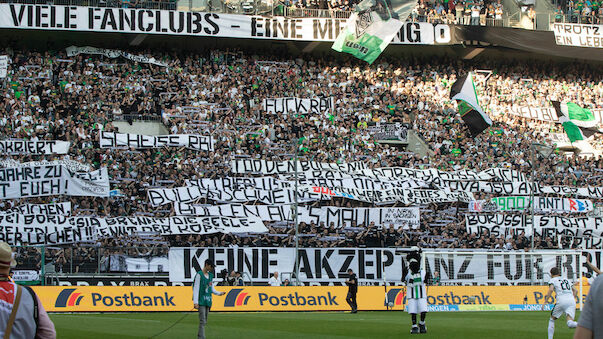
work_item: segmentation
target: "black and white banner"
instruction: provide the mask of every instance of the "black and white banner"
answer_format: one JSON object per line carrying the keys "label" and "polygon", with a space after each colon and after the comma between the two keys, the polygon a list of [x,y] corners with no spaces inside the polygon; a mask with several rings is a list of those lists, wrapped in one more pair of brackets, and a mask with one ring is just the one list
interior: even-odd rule
{"label": "black and white banner", "polygon": [[4,241],[11,245],[67,244],[70,243],[96,241],[96,229],[100,224],[100,218],[88,217],[71,217],[56,215],[35,215],[8,214],[4,215],[0,215],[0,241]]}
{"label": "black and white banner", "polygon": [[[556,111],[554,107],[542,107],[520,106],[516,106],[512,106],[504,109],[504,111],[510,114],[530,119],[543,121],[553,123],[559,123],[559,118]],[[603,109],[599,108],[588,108],[593,114],[598,124],[603,124]]]}
{"label": "black and white banner", "polygon": [[[535,215],[533,229],[537,236],[544,238],[549,237],[554,238],[558,236],[576,237],[588,239],[594,237],[601,238],[603,231],[603,217],[577,217],[573,218],[556,216]],[[510,234],[518,234],[524,232],[526,236],[532,236],[532,223],[531,216],[527,215],[511,214],[468,214],[465,216],[467,232],[487,235],[502,236]]]}
{"label": "black and white banner", "polygon": [[35,215],[39,214],[46,215],[59,215],[66,216],[71,215],[71,202],[66,202],[55,203],[45,204],[27,204],[14,207],[4,211],[0,211],[0,214],[12,214],[14,213],[30,215]]}
{"label": "black and white banner", "polygon": [[508,181],[513,182],[526,180],[526,175],[515,170],[502,168],[493,168],[479,172],[471,170],[465,170],[450,172],[440,170],[432,168],[424,170],[398,167],[390,167],[388,168],[365,169],[357,172],[355,174],[373,178],[395,178],[396,180],[409,179],[414,179],[427,182],[438,181],[442,182],[451,181],[470,181],[489,180]]}
{"label": "black and white banner", "polygon": [[282,113],[286,114],[290,113],[299,114],[321,114],[333,112],[334,110],[335,101],[333,97],[305,98],[285,97],[283,98],[265,98],[262,103],[263,110],[271,114]]}
{"label": "black and white banner", "polygon": [[[366,226],[372,223],[380,227],[387,227],[391,224],[398,228],[418,228],[420,219],[420,212],[418,207],[353,208],[347,208],[326,206],[322,207],[312,207],[298,206],[298,222],[311,223],[318,225],[323,222],[326,227],[332,225],[339,228],[355,225],[362,225]],[[174,203],[174,210],[176,215],[213,216],[240,217],[256,217],[268,222],[277,222],[281,221],[290,222],[294,221],[294,214],[293,205],[247,205],[235,204],[213,205],[195,205],[179,203]]]}
{"label": "black and white banner", "polygon": [[521,251],[497,253],[472,253],[471,251],[463,252],[458,251],[454,253],[442,253],[432,252],[424,253],[426,269],[428,276],[433,276],[437,271],[441,284],[463,284],[472,285],[476,283],[480,285],[484,284],[495,285],[535,284],[546,285],[551,278],[549,272],[552,267],[559,267],[563,277],[576,281],[580,278],[582,272],[587,270],[583,267],[579,267],[580,254],[574,252],[560,253],[542,252],[538,251],[527,253]]}
{"label": "black and white banner", "polygon": [[343,198],[370,203],[385,204],[399,202],[406,204],[420,204],[460,202],[464,202],[468,203],[474,200],[472,193],[462,191],[458,192],[454,192],[447,190],[422,190],[414,189],[394,188],[378,190],[361,190],[346,188],[333,188],[314,186],[310,186],[305,188],[308,192],[330,198]]}
{"label": "black and white banner", "polygon": [[202,235],[216,233],[261,233],[268,232],[261,219],[254,217],[235,218],[218,216],[175,216],[164,218],[140,217],[119,217],[103,219],[101,224],[97,228],[98,236],[102,238],[109,237],[115,237],[123,235],[131,235],[141,233],[155,233],[163,236],[185,234],[198,234]]}
{"label": "black and white banner", "polygon": [[[4,4],[0,5],[0,28],[17,29],[59,30],[93,32],[144,34],[183,35],[255,39],[273,39],[307,41],[333,41],[345,27],[347,19],[323,18],[289,18],[274,16],[258,16],[214,13],[123,8],[44,5]],[[416,23],[404,23],[392,44],[452,44],[453,40],[450,26],[444,24]]]}
{"label": "black and white banner", "polygon": [[[552,197],[534,197],[534,210],[537,212],[568,212],[572,213],[581,212],[589,212],[594,210],[592,200]],[[514,211],[519,211],[531,209],[531,196],[506,196],[504,197],[496,197],[492,198],[489,204],[484,202],[471,202],[469,205],[469,212],[477,212]]]}
{"label": "black and white banner", "polygon": [[44,160],[40,161],[32,161],[24,163],[21,163],[13,159],[6,159],[0,160],[0,167],[30,167],[37,166],[60,165],[65,166],[69,171],[73,173],[80,172],[87,172],[91,171],[91,166],[86,164],[81,163],[73,160],[56,160],[48,161]]}
{"label": "black and white banner", "polygon": [[[346,178],[337,178],[331,179],[324,177],[314,177],[315,170],[308,172],[303,172],[302,175],[299,175],[297,180],[298,188],[306,186],[310,186],[340,188],[359,190],[380,190],[398,188],[409,189],[422,188],[428,186],[428,184],[422,181],[411,179],[385,181],[358,176]],[[288,177],[289,180],[280,181],[280,185],[284,188],[295,189],[295,178]]]}
{"label": "black and white banner", "polygon": [[374,139],[380,142],[397,141],[404,143],[408,143],[408,131],[412,128],[410,128],[409,124],[397,123],[379,123],[374,126],[369,126],[367,129],[371,135]]}
{"label": "black and white banner", "polygon": [[[204,190],[194,186],[188,187],[148,189],[147,192],[149,200],[153,206],[159,206],[170,203],[181,202],[193,202],[202,199],[206,199],[221,203],[258,202],[271,205],[288,204],[292,204],[296,202],[295,191],[288,189],[260,190],[256,189],[228,190]],[[329,200],[329,197],[323,197],[319,194],[315,194],[299,191],[297,195],[297,202],[302,203],[320,200]]]}
{"label": "black and white banner", "polygon": [[489,193],[503,195],[521,195],[540,194],[548,194],[564,196],[576,196],[592,198],[603,198],[603,187],[596,187],[592,186],[584,187],[556,186],[542,186],[538,183],[522,182],[498,182],[476,181],[464,181],[438,180],[431,182],[436,186],[443,189],[449,189],[453,191],[460,191],[476,193]]}
{"label": "black and white banner", "polygon": [[7,76],[8,66],[8,56],[6,55],[0,55],[0,79],[4,78]]}
{"label": "black and white banner", "polygon": [[566,23],[552,23],[553,27],[552,27],[557,45],[597,48],[603,48],[603,25]]}
{"label": "black and white banner", "polygon": [[185,186],[198,187],[203,190],[237,190],[253,188],[260,190],[271,190],[283,188],[279,181],[272,177],[225,177],[221,178],[205,178],[193,180],[185,180]]}
{"label": "black and white banner", "polygon": [[[581,253],[572,252],[564,253],[538,252],[510,252],[474,253],[468,252],[425,253],[425,268],[429,278],[437,271],[442,283],[503,285],[528,284],[546,284],[550,280],[549,269],[555,266],[561,269],[563,276],[575,280],[580,277],[579,271],[587,272],[586,267],[577,265]],[[347,278],[347,269],[352,269],[362,283],[401,283],[404,261],[408,249],[376,248],[299,248],[300,281],[306,284],[342,284]],[[172,247],[169,252],[170,282],[191,282],[197,271],[201,270],[204,261],[210,258],[216,265],[216,273],[226,268],[229,272],[233,270],[248,274],[254,283],[267,283],[273,272],[286,273],[295,271],[295,248],[176,248]]]}
{"label": "black and white banner", "polygon": [[263,160],[247,159],[241,160],[233,160],[231,163],[231,172],[238,174],[262,174],[266,175],[277,174],[292,174],[296,172],[317,171],[337,171],[353,173],[369,167],[366,163],[359,162],[349,163],[324,163],[312,161],[297,161],[297,165],[295,161],[287,161],[279,162]]}
{"label": "black and white banner", "polygon": [[68,171],[66,167],[59,165],[46,165],[44,166],[34,166],[10,168],[0,168],[0,199],[14,199],[32,197],[59,195],[109,197],[109,179],[106,167],[96,171],[87,173],[77,173],[73,175]]}
{"label": "black and white banner", "polygon": [[[216,273],[226,268],[229,272],[233,270],[249,275],[254,283],[267,283],[273,272],[295,272],[295,248],[178,248],[172,247],[169,252],[170,282],[190,282],[197,271],[201,270],[204,260],[209,259],[214,261]],[[306,283],[342,283],[347,277],[347,269],[351,268],[357,275],[359,280],[364,281],[369,280],[382,282],[385,278],[388,281],[400,281],[402,274],[402,258],[403,250],[378,248],[371,249],[349,248],[328,249],[316,248],[299,248],[299,260],[300,280]]]}
{"label": "black and white banner", "polygon": [[126,52],[119,50],[106,49],[87,46],[83,47],[71,46],[66,48],[67,56],[75,56],[81,54],[89,54],[102,55],[109,58],[113,58],[122,57],[130,60],[135,62],[146,63],[155,65],[163,67],[168,67],[168,64],[157,60],[155,58],[142,55],[137,55]]}
{"label": "black and white banner", "polygon": [[115,217],[111,218],[91,217],[71,217],[56,215],[26,215],[14,213],[14,214],[0,214],[0,241],[4,241],[12,245],[64,244],[96,241],[97,238],[115,237],[145,233],[150,233],[162,235],[195,234],[230,233],[259,233],[268,232],[261,219],[253,217],[235,218],[216,216],[177,216],[164,218],[142,217]]}
{"label": "black and white banner", "polygon": [[4,140],[0,142],[0,153],[5,154],[30,154],[34,155],[53,154],[67,154],[71,143],[67,141],[45,140],[32,141],[30,140]]}
{"label": "black and white banner", "polygon": [[11,276],[14,281],[19,281],[23,282],[30,281],[36,281],[40,280],[40,271],[32,270],[12,270],[11,268]]}
{"label": "black and white banner", "polygon": [[101,131],[99,137],[100,148],[135,148],[139,149],[150,148],[173,147],[185,147],[189,149],[200,151],[214,151],[214,141],[211,136],[193,135],[157,135],[159,136],[118,133]]}

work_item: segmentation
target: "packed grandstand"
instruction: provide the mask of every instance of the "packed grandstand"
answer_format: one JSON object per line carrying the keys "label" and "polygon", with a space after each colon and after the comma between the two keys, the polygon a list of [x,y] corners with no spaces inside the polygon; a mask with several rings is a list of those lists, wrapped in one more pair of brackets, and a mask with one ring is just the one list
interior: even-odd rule
{"label": "packed grandstand", "polygon": [[[559,197],[593,201],[587,208],[573,210],[559,206],[535,211],[539,215],[571,220],[599,215],[603,174],[600,152],[603,139],[600,133],[589,140],[594,153],[578,156],[557,146],[564,133],[560,124],[515,115],[513,107],[549,107],[551,100],[569,101],[596,112],[601,109],[603,92],[601,65],[580,62],[562,63],[451,60],[445,57],[397,59],[383,58],[371,66],[350,58],[327,59],[308,55],[297,57],[252,53],[240,50],[212,50],[200,53],[163,53],[156,50],[132,51],[154,60],[155,64],[90,54],[68,55],[66,50],[3,49],[9,57],[8,76],[2,91],[4,113],[0,127],[2,140],[59,140],[72,142],[67,155],[12,154],[4,159],[4,166],[43,160],[65,160],[92,171],[107,167],[112,197],[58,196],[1,200],[0,205],[8,214],[24,205],[69,202],[72,216],[112,218],[124,217],[166,218],[185,213],[183,207],[153,202],[147,191],[204,185],[206,192],[185,202],[200,209],[218,204],[246,204],[253,208],[275,204],[274,197],[261,192],[292,189],[295,179],[301,187],[312,187],[299,195],[299,208],[420,208],[420,221],[415,223],[401,217],[397,221],[353,220],[317,218],[311,221],[299,216],[299,246],[317,248],[346,247],[408,247],[521,251],[529,249],[585,249],[601,245],[579,232],[542,232],[532,238],[531,231],[479,233],[469,228],[467,218],[485,211],[475,201],[487,202],[508,194],[479,188],[468,202],[467,198],[379,201],[338,194],[335,184],[315,178],[301,167],[313,163],[332,164],[322,169],[326,177],[333,174],[374,183],[373,190],[385,189],[384,181],[418,190],[434,191],[443,187],[417,174],[415,183],[403,178],[381,177],[378,171],[389,167],[441,173],[429,178],[470,171],[477,180],[504,183],[506,174],[538,183],[542,187],[596,188],[590,193],[559,194],[549,191],[536,193],[540,198]],[[109,263],[109,259],[166,257],[169,247],[295,247],[295,225],[292,215],[282,218],[264,218],[265,232],[163,235],[159,232],[114,233],[66,245],[50,245],[45,248],[45,262],[58,272],[93,273],[124,270],[123,266]],[[144,148],[126,147],[99,148],[101,133],[121,132],[115,121],[133,124],[140,120],[162,122],[170,135],[210,135],[214,141],[211,152],[183,147]],[[449,96],[451,86],[458,76],[474,71],[480,100],[495,124],[485,132],[472,139]],[[315,113],[301,114],[298,106],[291,106],[289,112],[267,110],[264,98],[312,98],[318,96],[333,99]],[[271,173],[256,168],[246,172],[233,168],[237,162],[263,160],[283,163],[295,159],[296,153],[300,163],[298,179],[293,171]],[[411,151],[406,144],[379,141],[375,127],[391,126],[410,134],[427,147],[422,151]],[[40,269],[39,248],[20,248],[19,265]],[[492,210],[511,218],[530,216],[531,208],[496,208]],[[261,193],[228,198],[211,190],[259,191]],[[344,174],[342,165],[359,163],[364,170]],[[496,168],[507,172],[498,175],[480,175]],[[323,192],[312,195],[318,185]]]}

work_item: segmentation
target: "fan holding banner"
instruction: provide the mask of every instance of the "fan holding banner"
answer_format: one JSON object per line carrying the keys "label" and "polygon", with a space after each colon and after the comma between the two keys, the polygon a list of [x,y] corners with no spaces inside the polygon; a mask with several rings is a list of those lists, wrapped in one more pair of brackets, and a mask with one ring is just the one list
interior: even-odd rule
{"label": "fan holding banner", "polygon": [[372,64],[392,40],[402,27],[403,23],[417,3],[417,0],[364,0],[355,7],[354,11],[348,20],[346,26],[337,37],[332,47],[334,50],[351,54],[357,58]]}

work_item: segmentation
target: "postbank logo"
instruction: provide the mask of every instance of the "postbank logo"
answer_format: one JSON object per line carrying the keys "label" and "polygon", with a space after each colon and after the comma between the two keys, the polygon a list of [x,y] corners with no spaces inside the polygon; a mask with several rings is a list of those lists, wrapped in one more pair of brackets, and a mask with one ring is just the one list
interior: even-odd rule
{"label": "postbank logo", "polygon": [[243,292],[243,289],[234,288],[229,291],[225,298],[224,303],[224,307],[233,307],[238,306],[247,305],[250,298],[250,294],[249,296],[248,293]]}
{"label": "postbank logo", "polygon": [[395,288],[388,291],[386,297],[384,301],[384,306],[388,306],[390,302],[393,303],[393,306],[400,306],[404,304],[405,294],[405,293],[404,289],[399,288]]}
{"label": "postbank logo", "polygon": [[78,306],[83,298],[83,294],[82,296],[81,293],[75,292],[77,290],[74,288],[65,289],[60,292],[56,299],[55,304],[55,308],[63,308],[68,306],[72,307],[73,306]]}

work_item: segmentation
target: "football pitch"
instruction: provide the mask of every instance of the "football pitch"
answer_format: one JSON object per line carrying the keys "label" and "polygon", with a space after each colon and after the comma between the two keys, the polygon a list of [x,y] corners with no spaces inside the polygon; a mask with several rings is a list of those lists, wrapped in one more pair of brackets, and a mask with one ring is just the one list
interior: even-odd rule
{"label": "football pitch", "polygon": [[[410,315],[399,311],[384,312],[361,312],[354,314],[340,312],[288,313],[210,313],[206,334],[207,338],[334,338],[391,338],[410,337]],[[196,313],[107,313],[103,314],[50,314],[51,318],[55,324],[58,338],[149,338],[164,330],[180,319],[180,322],[155,338],[196,338],[198,326],[198,317]],[[549,312],[492,312],[429,313],[427,320],[428,334],[411,336],[423,338],[499,338],[503,339],[546,338]],[[574,330],[568,329],[563,318],[556,321],[555,338],[572,338]]]}

